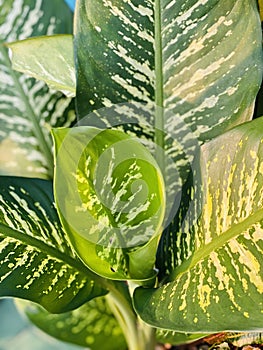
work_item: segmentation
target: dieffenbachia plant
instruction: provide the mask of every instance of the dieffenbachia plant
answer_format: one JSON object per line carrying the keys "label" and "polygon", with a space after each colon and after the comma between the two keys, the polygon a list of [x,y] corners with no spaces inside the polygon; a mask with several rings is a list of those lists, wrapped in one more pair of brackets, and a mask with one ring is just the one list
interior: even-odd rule
{"label": "dieffenbachia plant", "polygon": [[[37,11],[49,18],[55,29],[56,17],[63,16],[57,23],[67,23],[62,2],[50,12],[41,1],[11,0],[1,7],[1,23],[14,69],[27,75],[22,75],[11,70],[6,47],[1,48],[6,98],[19,115],[0,105],[4,129],[1,147],[8,151],[9,142],[17,142],[27,159],[29,165],[18,158],[18,171],[12,172],[9,156],[2,166],[9,171],[0,181],[0,218],[1,238],[0,295],[17,297],[36,302],[39,306],[20,303],[20,307],[37,326],[59,339],[95,349],[102,345],[108,349],[154,350],[156,341],[176,344],[200,338],[209,333],[229,331],[260,331],[263,321],[263,274],[261,261],[263,256],[263,119],[253,119],[255,99],[261,83],[263,69],[262,38],[259,10],[256,0],[122,1],[77,0],[74,21],[74,35],[52,35],[48,26],[45,33],[30,32],[31,39],[10,42],[8,20],[15,17],[22,28],[46,28],[43,22],[35,20]],[[38,98],[39,104],[45,104],[46,110],[34,109],[30,94],[34,87],[26,91],[23,81],[33,81],[28,75],[44,81],[48,86],[65,94],[67,98],[56,95],[58,105],[75,98],[77,122],[74,127],[68,127],[72,121],[61,107],[61,115],[49,106],[47,97]],[[44,130],[49,121],[53,136],[55,169],[51,164],[49,137]],[[43,157],[43,174],[36,175],[33,154]],[[21,125],[26,125],[31,134],[30,148],[23,149],[28,137]],[[14,89],[7,89],[13,80],[19,97],[13,97]],[[39,177],[35,179],[10,176],[12,175]],[[16,12],[17,3],[25,12]],[[53,123],[62,115],[62,124]],[[6,121],[14,127],[6,131]],[[54,179],[44,180],[54,171]]]}

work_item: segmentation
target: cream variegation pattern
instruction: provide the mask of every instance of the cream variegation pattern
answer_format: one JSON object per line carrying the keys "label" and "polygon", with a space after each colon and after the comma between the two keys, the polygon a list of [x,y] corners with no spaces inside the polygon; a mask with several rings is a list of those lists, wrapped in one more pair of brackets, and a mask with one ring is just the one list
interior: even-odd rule
{"label": "cream variegation pattern", "polygon": [[[149,291],[138,290],[135,296],[136,306],[141,317],[146,321],[156,326],[179,331],[186,329],[190,332],[217,332],[227,330],[238,331],[262,329],[263,301],[263,270],[262,266],[263,248],[263,136],[262,117],[235,128],[203,146],[204,165],[203,170],[203,180],[205,200],[201,216],[196,225],[185,232],[186,236],[192,235],[196,238],[193,251],[189,253],[189,257],[177,265],[171,273],[164,285],[158,289]],[[178,246],[174,253],[180,252],[180,244]]]}
{"label": "cream variegation pattern", "polygon": [[[121,118],[114,120],[112,116],[105,113],[101,116],[100,122],[102,126],[117,122],[125,124],[138,122],[143,129],[148,123],[154,133],[154,125],[164,131],[167,136],[181,140],[187,127],[199,140],[207,140],[240,123],[251,118],[255,96],[261,80],[262,64],[260,21],[256,1],[233,0],[167,1],[116,1],[106,0],[91,4],[83,0],[78,2],[75,34],[76,38],[78,79],[77,84],[79,119],[87,118],[86,122],[93,123],[97,122],[91,113],[101,108],[112,108]],[[120,103],[130,103],[130,110],[125,105],[121,109]],[[137,111],[133,106],[136,102],[141,103]]]}
{"label": "cream variegation pattern", "polygon": [[7,175],[7,174],[46,178],[51,178],[53,171],[53,157],[51,151],[50,125],[69,125],[74,119],[74,113],[70,111],[70,100],[50,91],[43,82],[36,81],[13,71],[8,55],[8,51],[3,43],[25,39],[32,36],[60,33],[72,30],[72,15],[62,0],[50,4],[43,0],[31,1],[25,0],[0,1],[0,127],[0,174]]}
{"label": "cream variegation pattern", "polygon": [[61,227],[53,201],[52,192],[52,183],[46,180],[30,179],[15,177],[2,177],[0,183],[0,296],[12,296],[27,299],[39,303],[51,312],[59,313],[74,309],[93,297],[105,294],[105,290],[95,282],[98,277],[92,274],[88,269],[75,259],[75,256],[68,243]]}

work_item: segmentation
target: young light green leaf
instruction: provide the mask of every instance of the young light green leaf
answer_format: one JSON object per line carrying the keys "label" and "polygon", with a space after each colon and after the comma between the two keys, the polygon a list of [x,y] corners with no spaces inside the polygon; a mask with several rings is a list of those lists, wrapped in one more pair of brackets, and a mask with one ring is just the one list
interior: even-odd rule
{"label": "young light green leaf", "polygon": [[75,309],[90,299],[106,293],[101,284],[102,279],[92,273],[75,257],[69,245],[62,229],[53,203],[52,186],[51,182],[43,180],[12,177],[0,177],[0,184],[0,296],[12,296],[30,300],[38,303],[51,312],[59,313]]}
{"label": "young light green leaf", "polygon": [[1,2],[0,7],[0,131],[0,174],[44,178],[52,178],[53,172],[52,142],[50,135],[50,126],[69,126],[75,117],[71,100],[49,90],[44,82],[39,82],[13,71],[5,43],[25,39],[32,36],[39,36],[47,34],[72,33],[72,14],[63,0],[50,1],[40,0],[36,1],[26,0],[10,0]]}
{"label": "young light green leaf", "polygon": [[161,232],[165,206],[164,199],[165,195],[162,175],[156,162],[146,148],[134,138],[118,130],[103,130],[91,127],[77,127],[72,129],[62,128],[53,130],[56,156],[54,191],[57,206],[61,220],[71,242],[81,258],[89,267],[97,273],[112,279],[147,279],[156,276],[153,270],[158,239]]}
{"label": "young light green leaf", "polygon": [[51,88],[62,92],[68,97],[74,97],[76,88],[74,62],[73,57],[73,39],[71,35],[54,35],[52,36],[46,36],[28,39],[7,44],[10,51],[12,66],[13,69],[31,76],[39,80],[43,80]]}
{"label": "young light green leaf", "polygon": [[22,301],[17,302],[18,308],[38,327],[50,335],[60,340],[72,343],[93,350],[103,349],[104,350],[125,350],[127,347],[121,330],[117,322],[107,304],[106,300],[102,297],[99,297],[90,301],[79,308],[73,311],[60,314],[51,314],[39,306],[35,304]]}
{"label": "young light green leaf", "polygon": [[[181,261],[170,274],[168,281],[159,288],[146,290],[141,288],[135,291],[134,303],[137,311],[143,320],[155,326],[183,332],[185,328],[190,332],[217,332],[227,330],[237,331],[262,329],[263,316],[263,270],[261,262],[263,257],[263,139],[263,120],[260,118],[235,128],[203,146],[204,163],[203,174],[203,182],[206,200],[198,223],[183,233],[187,238],[191,235],[195,236],[194,249],[189,251],[189,257]],[[174,256],[181,249],[179,245],[173,248]]]}

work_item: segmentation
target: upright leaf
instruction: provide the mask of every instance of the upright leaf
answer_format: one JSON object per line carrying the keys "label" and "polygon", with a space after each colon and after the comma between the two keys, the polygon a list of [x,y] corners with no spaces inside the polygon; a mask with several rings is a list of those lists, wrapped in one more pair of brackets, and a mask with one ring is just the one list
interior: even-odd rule
{"label": "upright leaf", "polygon": [[[263,268],[261,263],[263,254],[263,120],[260,118],[237,127],[203,146],[204,163],[203,168],[203,182],[206,200],[198,223],[183,233],[188,237],[192,234],[195,238],[194,250],[189,252],[189,258],[182,261],[177,265],[173,266],[174,270],[170,273],[169,280],[159,288],[147,290],[140,288],[135,291],[135,306],[140,316],[147,322],[155,326],[183,332],[186,328],[190,332],[218,332],[226,330],[238,331],[247,330],[260,330],[263,320]],[[179,252],[181,247],[177,247]]]}
{"label": "upright leaf", "polygon": [[0,184],[0,296],[12,296],[30,300],[38,303],[51,312],[59,313],[75,309],[88,300],[106,293],[101,284],[101,279],[86,268],[74,255],[62,229],[53,203],[52,188],[52,183],[44,180],[30,179],[11,177],[0,177]]}
{"label": "upright leaf", "polygon": [[73,311],[57,315],[58,314],[51,314],[36,304],[20,301],[17,303],[19,310],[23,311],[30,320],[32,322],[38,327],[50,335],[60,340],[72,343],[93,350],[103,349],[104,350],[124,350],[127,348],[121,329],[108,306],[104,297],[99,297],[90,301],[79,308]]}
{"label": "upright leaf", "polygon": [[[104,107],[112,107],[120,119],[104,112],[99,123],[106,126],[117,121],[124,124],[138,122],[140,129],[132,130],[138,134],[144,131],[150,137],[146,124],[153,134],[156,126],[164,132],[160,141],[155,134],[157,144],[168,143],[168,136],[185,135],[184,130],[187,126],[195,137],[203,141],[209,139],[238,124],[251,118],[256,93],[261,82],[262,68],[261,27],[256,0],[210,0],[200,1],[196,0],[178,1],[149,0],[142,3],[131,1],[91,1],[79,0],[76,9],[75,42],[77,73],[77,102],[79,118],[87,118],[87,122],[94,126],[96,122],[94,115],[88,114]],[[118,104],[131,103],[130,108]]]}
{"label": "upright leaf", "polygon": [[40,0],[36,1],[26,0],[9,0],[0,2],[0,120],[0,174],[6,174],[45,178],[53,176],[53,159],[51,149],[52,144],[50,136],[49,124],[56,126],[69,125],[75,117],[70,104],[71,100],[50,91],[43,82],[39,82],[13,71],[8,55],[8,51],[4,44],[6,42],[21,40],[33,36],[60,33],[72,33],[72,14],[63,0],[50,1]]}

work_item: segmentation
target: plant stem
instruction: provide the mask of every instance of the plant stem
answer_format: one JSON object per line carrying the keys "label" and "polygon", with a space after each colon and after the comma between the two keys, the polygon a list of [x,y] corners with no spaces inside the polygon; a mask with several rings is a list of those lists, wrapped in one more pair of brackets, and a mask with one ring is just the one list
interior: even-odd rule
{"label": "plant stem", "polygon": [[111,289],[110,293],[106,297],[108,303],[120,325],[123,331],[124,335],[126,339],[129,350],[140,350],[140,346],[138,336],[136,321],[136,317],[130,306],[128,302],[122,294],[117,290]]}
{"label": "plant stem", "polygon": [[119,290],[112,285],[111,285],[110,289],[110,293],[106,297],[106,298],[111,309],[116,318],[117,319],[126,339],[127,344],[129,350],[154,350],[155,344],[154,330],[149,326],[144,323],[138,319],[135,313],[131,304]]}
{"label": "plant stem", "polygon": [[141,339],[140,343],[143,344],[145,344],[146,347],[144,348],[147,350],[155,349],[156,341],[155,335],[156,331],[156,329],[148,325],[140,319],[138,320],[139,324],[139,329],[141,330],[140,335],[141,333]]}

